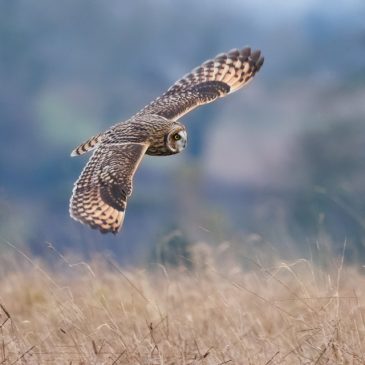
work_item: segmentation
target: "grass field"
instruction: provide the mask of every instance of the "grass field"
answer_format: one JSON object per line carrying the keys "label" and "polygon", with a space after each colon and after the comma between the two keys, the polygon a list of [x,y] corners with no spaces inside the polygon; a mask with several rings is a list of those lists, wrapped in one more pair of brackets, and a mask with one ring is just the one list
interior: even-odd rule
{"label": "grass field", "polygon": [[183,267],[169,268],[157,264],[141,269],[122,269],[107,259],[95,259],[88,263],[62,257],[51,269],[44,263],[18,252],[15,259],[3,255],[0,270],[0,364],[215,364],[257,365],[292,364],[365,364],[365,279],[360,268],[344,266],[341,258],[332,258],[321,268],[304,259],[285,263],[277,260],[271,265],[263,265],[260,260],[253,260],[247,265],[225,258],[223,246],[213,253],[203,246],[193,254],[195,269],[189,270]]}

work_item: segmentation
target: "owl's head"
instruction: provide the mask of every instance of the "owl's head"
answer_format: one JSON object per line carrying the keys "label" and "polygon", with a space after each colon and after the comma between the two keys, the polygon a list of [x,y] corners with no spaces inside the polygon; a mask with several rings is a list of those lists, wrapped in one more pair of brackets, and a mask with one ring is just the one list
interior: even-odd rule
{"label": "owl's head", "polygon": [[178,153],[182,151],[186,146],[187,140],[187,134],[186,130],[184,126],[180,124],[176,124],[175,126],[174,124],[168,134],[165,135],[165,146],[173,153]]}

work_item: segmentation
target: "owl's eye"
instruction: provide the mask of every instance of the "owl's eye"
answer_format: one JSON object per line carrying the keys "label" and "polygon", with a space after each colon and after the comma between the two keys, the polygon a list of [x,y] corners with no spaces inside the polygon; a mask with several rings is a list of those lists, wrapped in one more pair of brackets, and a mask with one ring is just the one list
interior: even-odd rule
{"label": "owl's eye", "polygon": [[177,141],[181,139],[181,135],[177,133],[176,133],[173,138],[174,138],[175,141]]}

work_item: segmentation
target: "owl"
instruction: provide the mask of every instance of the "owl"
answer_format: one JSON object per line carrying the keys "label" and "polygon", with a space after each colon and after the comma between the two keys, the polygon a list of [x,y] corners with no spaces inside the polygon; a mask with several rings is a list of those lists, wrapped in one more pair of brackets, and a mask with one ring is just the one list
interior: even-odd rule
{"label": "owl", "polygon": [[179,153],[187,146],[187,132],[185,127],[179,120],[182,116],[201,105],[210,103],[233,92],[248,84],[260,69],[264,61],[259,50],[253,51],[249,48],[244,48],[240,50],[236,49],[217,55],[181,78],[164,93],[128,120],[115,125],[106,131],[95,136],[80,145],[72,151],[71,156],[79,156],[89,151],[94,150],[92,155],[75,184],[70,203],[70,214],[72,218],[104,233],[111,232],[115,234],[121,229],[125,214],[128,199],[132,193],[133,177],[144,155],[161,156],[167,156]]}

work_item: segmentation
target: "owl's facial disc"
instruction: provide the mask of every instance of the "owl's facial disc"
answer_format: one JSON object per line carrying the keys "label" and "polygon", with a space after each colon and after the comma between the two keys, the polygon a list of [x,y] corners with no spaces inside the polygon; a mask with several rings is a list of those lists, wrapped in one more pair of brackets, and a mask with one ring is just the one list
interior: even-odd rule
{"label": "owl's facial disc", "polygon": [[185,130],[182,130],[174,135],[174,138],[176,142],[176,148],[178,152],[182,151],[186,146],[187,140],[187,134]]}
{"label": "owl's facial disc", "polygon": [[180,129],[174,131],[170,133],[168,140],[168,146],[169,148],[172,152],[177,153],[181,152],[186,146],[187,140],[187,133],[185,129]]}

